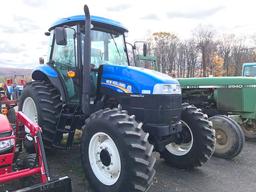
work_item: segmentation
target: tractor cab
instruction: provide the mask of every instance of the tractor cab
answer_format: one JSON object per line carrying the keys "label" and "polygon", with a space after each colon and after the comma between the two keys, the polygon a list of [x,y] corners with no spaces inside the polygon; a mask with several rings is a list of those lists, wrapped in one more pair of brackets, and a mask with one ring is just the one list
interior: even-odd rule
{"label": "tractor cab", "polygon": [[[65,96],[63,99],[69,103],[79,103],[81,100],[82,70],[84,61],[83,52],[84,54],[84,41],[85,37],[84,24],[85,16],[74,16],[55,22],[50,28],[48,34],[51,36],[49,60],[48,64],[61,76],[60,82],[63,86],[63,92]],[[95,96],[96,92],[98,73],[100,66],[104,64],[128,65],[128,61],[125,45],[125,38],[124,33],[128,31],[118,23],[111,20],[99,17],[95,17],[91,16],[91,28],[90,39],[91,43],[90,58],[90,96]]]}
{"label": "tractor cab", "polygon": [[242,76],[249,77],[256,77],[256,63],[244,63],[243,65],[242,72]]}

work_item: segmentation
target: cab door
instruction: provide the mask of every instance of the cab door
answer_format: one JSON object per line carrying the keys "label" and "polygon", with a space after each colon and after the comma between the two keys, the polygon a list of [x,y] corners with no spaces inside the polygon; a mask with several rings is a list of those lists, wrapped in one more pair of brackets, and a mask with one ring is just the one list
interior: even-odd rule
{"label": "cab door", "polygon": [[55,69],[59,74],[62,82],[63,82],[65,92],[66,92],[67,101],[71,103],[78,103],[80,98],[78,83],[79,82],[78,75],[72,78],[68,76],[68,72],[77,72],[77,59],[76,55],[77,51],[77,44],[76,31],[76,27],[71,27],[73,28],[66,28],[67,40],[67,44],[65,45],[57,45],[56,41],[54,38],[53,47],[53,48],[51,56],[51,60]]}

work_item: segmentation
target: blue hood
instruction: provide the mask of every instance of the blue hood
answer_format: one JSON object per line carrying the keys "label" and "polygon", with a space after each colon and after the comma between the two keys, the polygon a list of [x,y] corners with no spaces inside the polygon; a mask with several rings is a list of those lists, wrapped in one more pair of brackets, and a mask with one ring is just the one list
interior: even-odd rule
{"label": "blue hood", "polygon": [[102,78],[101,82],[102,86],[108,87],[116,91],[137,94],[152,94],[153,90],[155,84],[179,84],[178,81],[167,75],[159,72],[143,68],[129,66],[111,65],[108,64],[103,66],[103,71]]}

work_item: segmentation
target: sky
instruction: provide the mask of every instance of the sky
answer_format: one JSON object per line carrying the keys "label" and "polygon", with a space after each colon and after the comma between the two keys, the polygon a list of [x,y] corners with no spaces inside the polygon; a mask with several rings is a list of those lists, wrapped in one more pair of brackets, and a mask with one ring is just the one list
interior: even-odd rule
{"label": "sky", "polygon": [[52,23],[60,18],[83,14],[83,6],[85,3],[89,6],[91,14],[116,20],[121,22],[125,27],[129,29],[128,37],[128,41],[143,40],[154,32],[163,31],[176,33],[182,39],[186,39],[190,37],[194,29],[199,25],[207,25],[211,26],[215,29],[217,34],[229,33],[233,33],[239,36],[248,37],[256,33],[255,7],[256,3],[252,0],[159,0],[155,1],[143,0],[131,0],[127,1],[119,0],[27,0],[1,0],[0,13],[0,67],[9,67],[32,68],[38,65],[38,57],[44,57],[47,61],[48,37],[44,34]]}

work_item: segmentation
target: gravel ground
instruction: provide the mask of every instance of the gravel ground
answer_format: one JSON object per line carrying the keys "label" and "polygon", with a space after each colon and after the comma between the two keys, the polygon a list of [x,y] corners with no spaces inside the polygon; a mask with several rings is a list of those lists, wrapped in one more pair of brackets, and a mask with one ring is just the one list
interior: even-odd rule
{"label": "gravel ground", "polygon": [[[256,155],[256,143],[251,143],[247,142],[244,147],[242,153],[233,160],[226,160],[212,157],[203,167],[188,171],[176,169],[169,166],[155,154],[158,160],[156,164],[156,169],[157,173],[155,178],[154,183],[149,192],[226,192],[255,192],[256,188],[256,164],[254,163]],[[81,167],[79,151],[79,146],[74,146],[71,151],[58,151],[53,154],[48,154],[48,161],[52,176],[57,177],[68,175],[72,178],[73,192],[93,192],[90,188],[84,177]]]}

